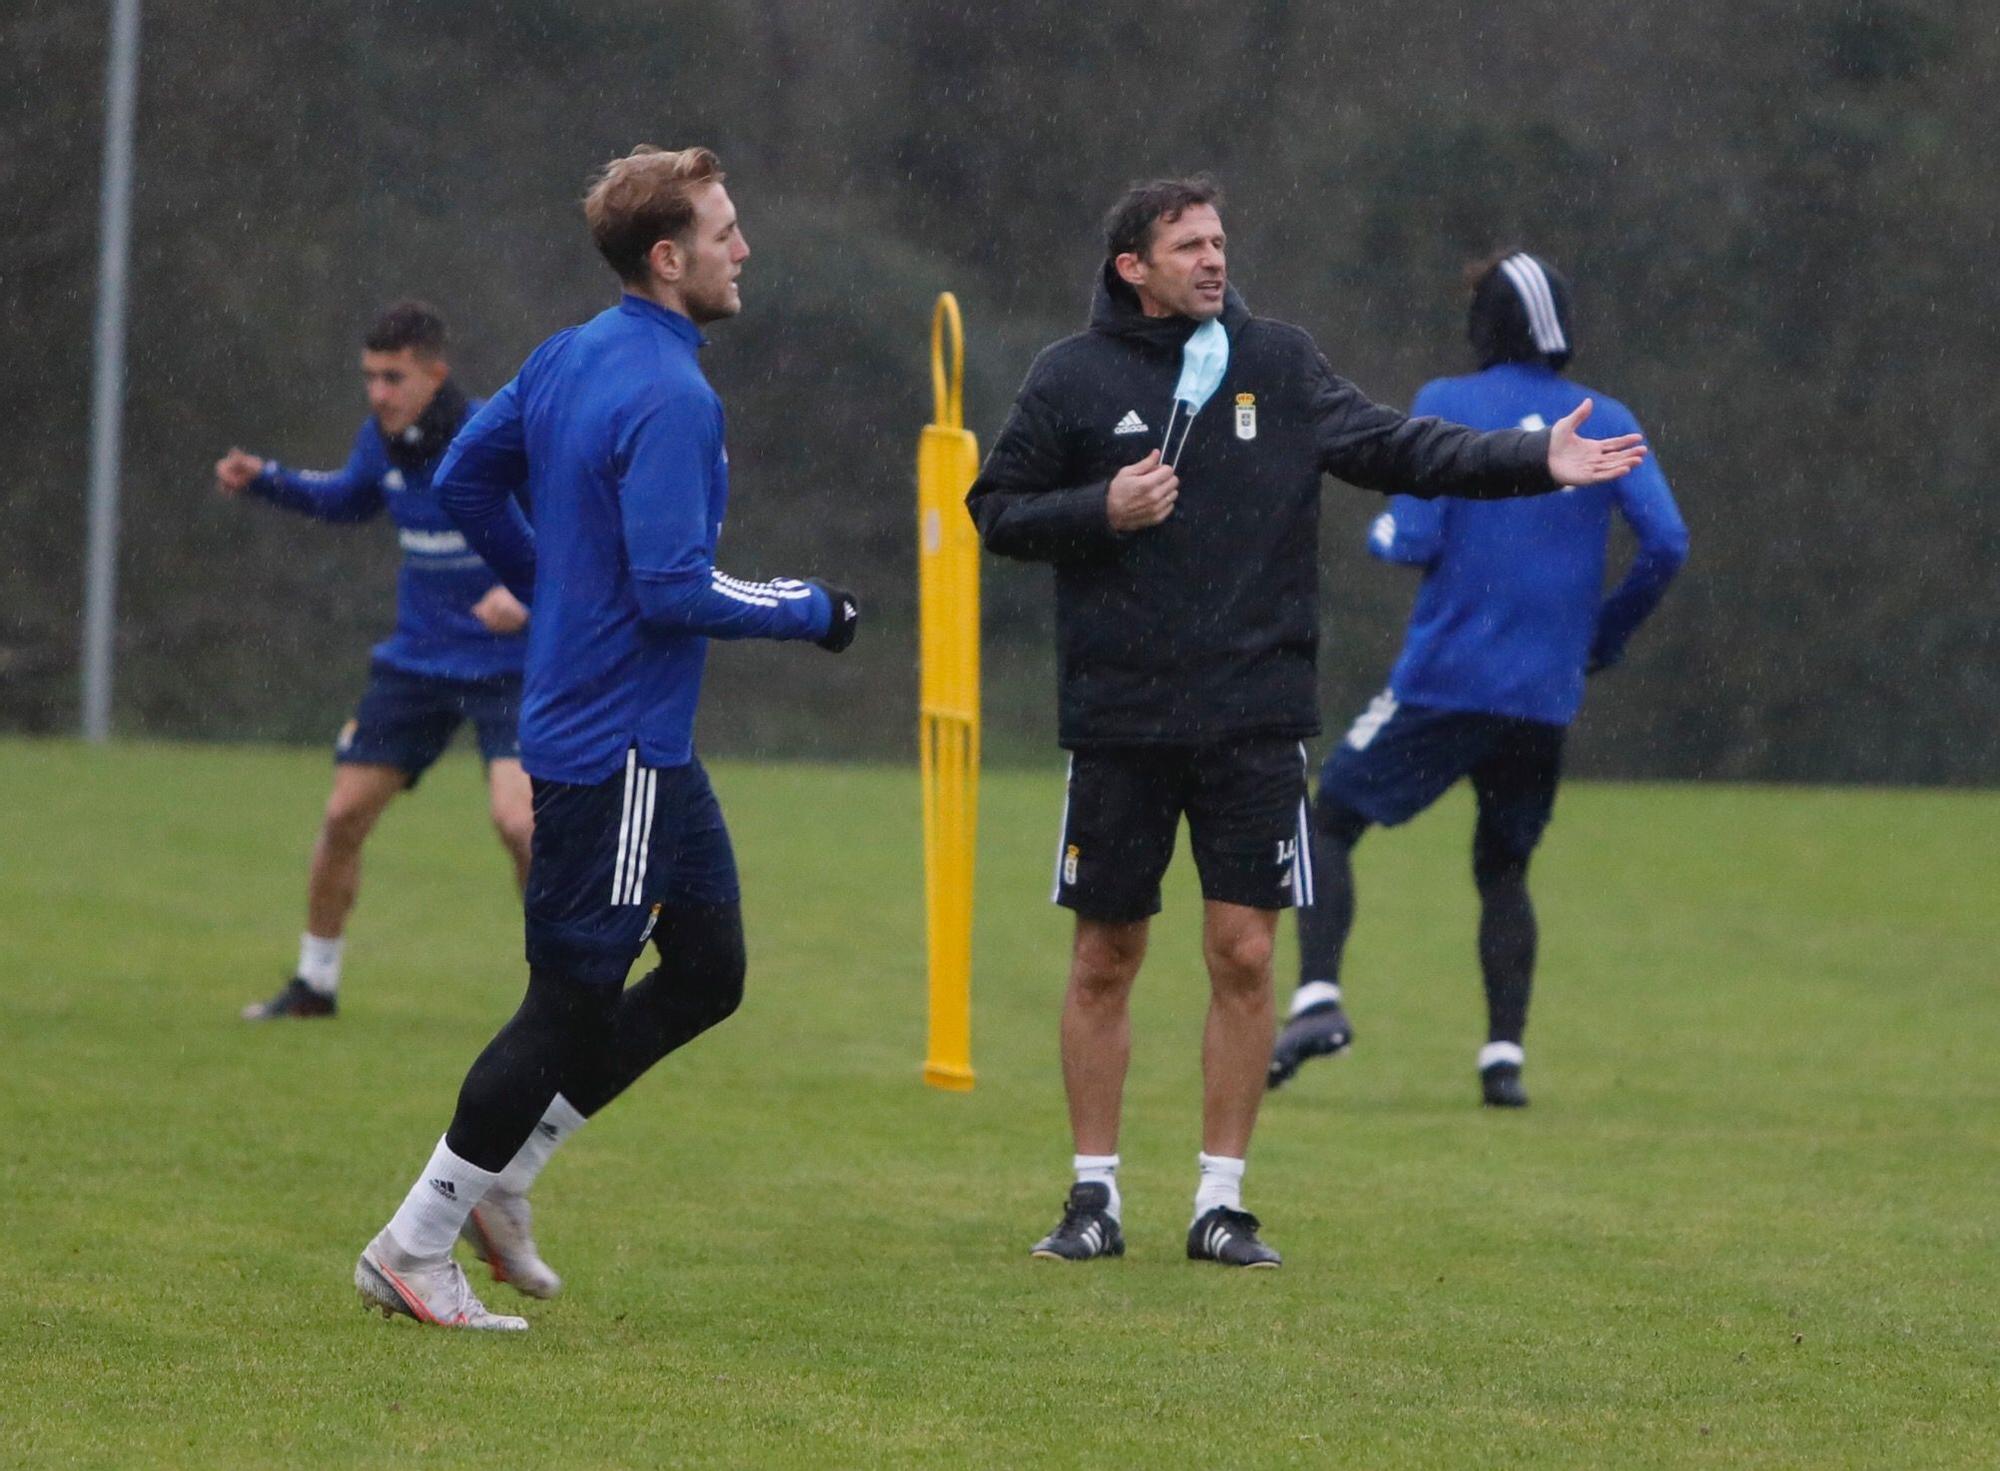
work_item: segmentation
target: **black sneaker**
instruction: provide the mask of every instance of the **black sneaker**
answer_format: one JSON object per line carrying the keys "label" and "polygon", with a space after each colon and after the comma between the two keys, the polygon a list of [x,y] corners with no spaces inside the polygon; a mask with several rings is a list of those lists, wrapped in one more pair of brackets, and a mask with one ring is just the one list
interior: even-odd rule
{"label": "black sneaker", "polygon": [[1125,1247],[1118,1221],[1108,1211],[1111,1190],[1102,1182],[1077,1182],[1070,1190],[1059,1225],[1031,1249],[1032,1257],[1051,1260],[1080,1261],[1102,1256],[1118,1257],[1123,1255]]}
{"label": "black sneaker", "polygon": [[1187,1256],[1193,1260],[1211,1260],[1224,1265],[1254,1268],[1278,1268],[1281,1264],[1280,1254],[1259,1239],[1260,1221],[1250,1213],[1217,1205],[1198,1218],[1190,1227],[1187,1242]]}
{"label": "black sneaker", "polygon": [[240,1013],[242,1019],[248,1021],[262,1021],[286,1018],[334,1017],[337,1013],[336,996],[317,991],[299,977],[294,976],[279,993],[268,1001],[248,1005]]}
{"label": "black sneaker", "polygon": [[1335,1055],[1347,1049],[1353,1041],[1353,1029],[1338,1001],[1325,1001],[1309,1008],[1288,1021],[1274,1045],[1267,1076],[1267,1089],[1276,1089],[1294,1076],[1305,1061],[1318,1057]]}
{"label": "black sneaker", "polygon": [[1479,1072],[1483,1104],[1488,1107],[1519,1108],[1527,1106],[1529,1101],[1522,1082],[1522,1067],[1516,1063],[1499,1062],[1490,1065]]}

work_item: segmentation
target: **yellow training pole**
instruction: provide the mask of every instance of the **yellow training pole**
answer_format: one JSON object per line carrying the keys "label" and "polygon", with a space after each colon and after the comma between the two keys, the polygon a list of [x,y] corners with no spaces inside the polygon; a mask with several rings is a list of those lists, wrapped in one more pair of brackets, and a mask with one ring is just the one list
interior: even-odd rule
{"label": "yellow training pole", "polygon": [[979,542],[963,501],[979,467],[976,438],[963,427],[963,326],[955,296],[947,292],[938,298],[932,324],[931,359],[936,419],[922,430],[917,462],[920,624],[920,762],[923,803],[930,1026],[923,1080],[934,1087],[964,1092],[974,1085],[970,1048],[971,930],[980,735],[980,637]]}

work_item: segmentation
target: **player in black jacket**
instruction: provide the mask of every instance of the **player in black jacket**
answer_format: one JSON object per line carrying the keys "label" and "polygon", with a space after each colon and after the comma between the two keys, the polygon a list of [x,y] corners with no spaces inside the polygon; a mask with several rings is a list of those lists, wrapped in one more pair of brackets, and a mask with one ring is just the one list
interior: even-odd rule
{"label": "player in black jacket", "polygon": [[1270,958],[1278,910],[1311,901],[1304,739],[1319,732],[1316,695],[1318,501],[1323,473],[1382,491],[1494,499],[1616,478],[1645,455],[1637,436],[1595,442],[1577,434],[1590,403],[1548,430],[1481,433],[1377,405],[1336,375],[1302,329],[1252,315],[1227,283],[1225,239],[1209,179],[1136,185],[1106,218],[1107,253],[1088,328],[1037,357],[967,503],[989,550],[1056,566],[1060,743],[1072,754],[1054,898],[1079,916],[1062,1022],[1062,1054],[1077,1174],[1060,1225],[1033,1248],[1038,1257],[1075,1260],[1122,1253],[1116,1145],[1130,1040],[1128,1002],[1183,812],[1205,897],[1204,956],[1213,986],[1204,1039],[1203,1149],[1188,1256],[1242,1266],[1278,1266],[1239,1194],[1274,1029]]}

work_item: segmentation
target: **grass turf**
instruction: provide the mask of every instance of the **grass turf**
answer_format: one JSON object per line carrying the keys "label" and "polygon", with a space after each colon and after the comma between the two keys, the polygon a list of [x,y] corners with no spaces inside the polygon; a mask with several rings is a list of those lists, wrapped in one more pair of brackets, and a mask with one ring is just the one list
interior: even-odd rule
{"label": "grass turf", "polygon": [[1197,1047],[1203,994],[1184,853],[1141,985],[1123,1152],[1129,1257],[1076,1269],[1029,1261],[1025,1249],[1056,1217],[1068,1156],[1053,1037],[1067,926],[1043,901],[1059,793],[1055,771],[988,775],[980,866],[973,1094],[925,1091],[916,784],[909,772],[737,765],[716,773],[744,868],[753,970],[743,1013],[662,1067],[569,1146],[538,1192],[543,1246],[571,1285],[518,1339],[447,1334],[363,1315],[349,1270],[441,1130],[464,1067],[519,995],[519,922],[469,759],[454,756],[390,813],[372,845],[338,1022],[245,1027],[234,1010],[282,981],[300,923],[304,856],[326,780],[322,756],[289,750],[0,743],[7,807],[0,856],[0,1462],[40,1465],[1451,1465],[1992,1465],[2000,1455],[1994,1211],[2000,796],[1573,785],[1536,868],[1544,939],[1525,1115],[1481,1112],[1470,1065],[1481,1031],[1462,802],[1363,844],[1350,984],[1356,1051],[1310,1068],[1265,1109],[1248,1190],[1287,1266],[1237,1274],[1182,1259],[1197,1132]]}

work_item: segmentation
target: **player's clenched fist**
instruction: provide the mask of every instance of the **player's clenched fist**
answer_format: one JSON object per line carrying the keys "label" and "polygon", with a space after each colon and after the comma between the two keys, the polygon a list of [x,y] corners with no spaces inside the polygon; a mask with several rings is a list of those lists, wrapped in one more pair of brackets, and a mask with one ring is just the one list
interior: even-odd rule
{"label": "player's clenched fist", "polygon": [[1141,460],[1120,470],[1110,482],[1107,499],[1107,517],[1112,528],[1119,532],[1131,532],[1159,524],[1171,514],[1178,492],[1178,478],[1172,467],[1162,464],[1160,451],[1156,449]]}
{"label": "player's clenched fist", "polygon": [[224,497],[233,497],[241,493],[264,471],[264,459],[233,447],[215,466],[217,489]]}

